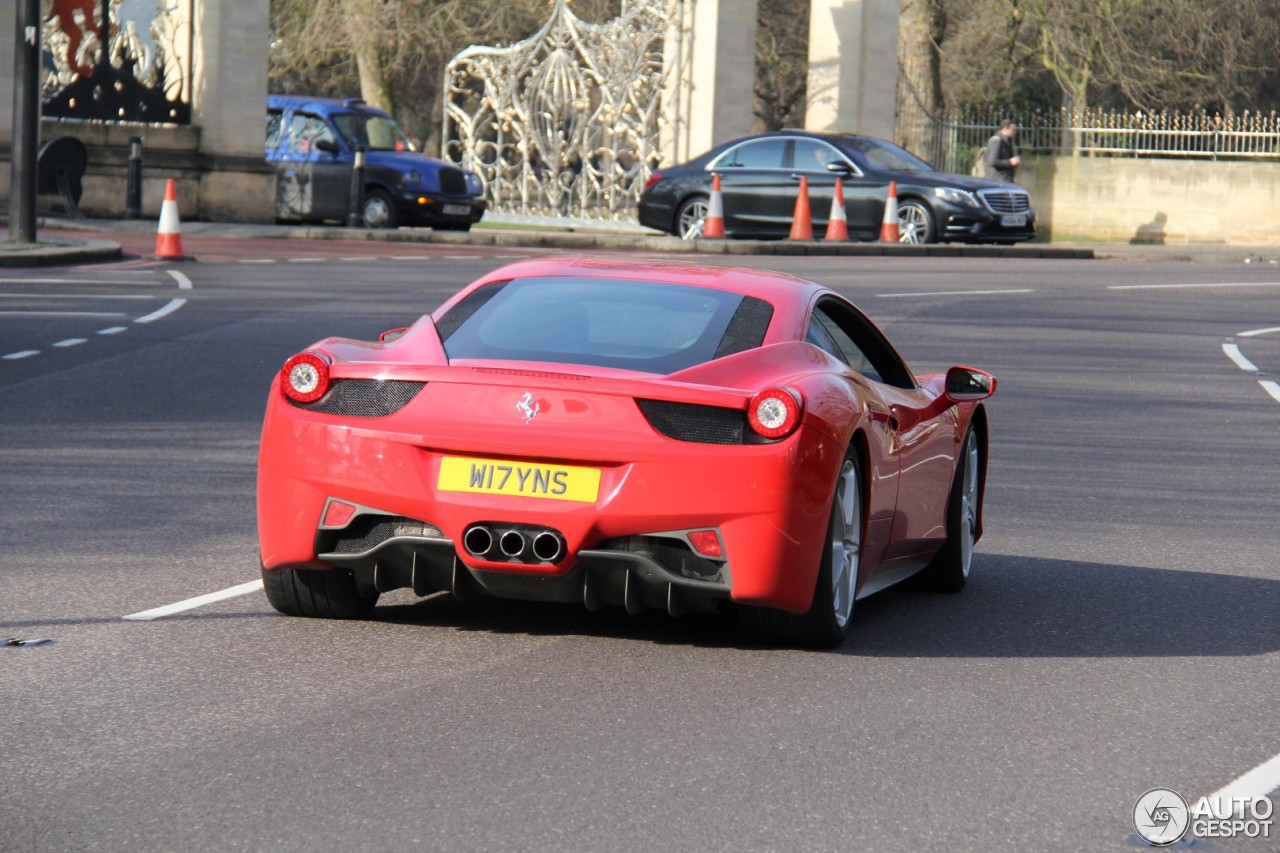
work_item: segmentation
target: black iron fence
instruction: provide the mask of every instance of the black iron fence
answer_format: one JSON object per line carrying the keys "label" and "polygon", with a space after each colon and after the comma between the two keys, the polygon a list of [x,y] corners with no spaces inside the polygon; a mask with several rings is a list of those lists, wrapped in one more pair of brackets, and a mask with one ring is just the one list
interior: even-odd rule
{"label": "black iron fence", "polygon": [[970,172],[987,142],[1007,116],[1019,125],[1016,140],[1021,153],[1028,154],[1155,158],[1189,158],[1219,160],[1280,160],[1280,115],[1275,111],[1219,114],[1206,112],[1123,112],[1096,108],[1078,112],[1063,110],[1023,114],[993,109],[949,109],[939,116],[928,114],[909,97],[901,99],[897,127],[897,140],[939,168],[949,171]]}

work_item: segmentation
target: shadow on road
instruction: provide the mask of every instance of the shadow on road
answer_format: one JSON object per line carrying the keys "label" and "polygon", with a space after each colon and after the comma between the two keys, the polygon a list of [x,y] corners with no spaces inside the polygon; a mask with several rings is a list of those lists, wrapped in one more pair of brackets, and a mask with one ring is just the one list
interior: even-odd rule
{"label": "shadow on road", "polygon": [[[852,636],[839,653],[875,657],[1151,657],[1260,655],[1280,650],[1280,581],[1217,574],[1000,555],[978,555],[970,585],[958,595],[933,594],[904,585],[856,603]],[[538,635],[592,635],[673,644],[738,648],[761,648],[742,635],[732,618],[695,614],[675,619],[658,612],[629,616],[618,608],[593,614],[576,605],[548,605],[495,601],[464,606],[443,595],[414,604],[381,606],[374,611],[377,620],[455,628],[459,630]]]}

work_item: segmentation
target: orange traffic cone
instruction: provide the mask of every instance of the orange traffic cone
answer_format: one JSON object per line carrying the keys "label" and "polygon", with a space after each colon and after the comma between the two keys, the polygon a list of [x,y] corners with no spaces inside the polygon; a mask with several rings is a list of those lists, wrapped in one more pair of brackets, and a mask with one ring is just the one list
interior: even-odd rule
{"label": "orange traffic cone", "polygon": [[713,239],[725,237],[723,203],[721,189],[721,179],[719,174],[713,174],[712,189],[707,212],[700,236]]}
{"label": "orange traffic cone", "polygon": [[900,235],[898,217],[898,208],[896,188],[896,182],[891,181],[888,188],[879,241],[883,243],[900,243]]}
{"label": "orange traffic cone", "polygon": [[155,258],[166,260],[189,260],[183,251],[181,240],[179,214],[177,204],[175,183],[173,179],[168,179],[160,215],[155,252]]}
{"label": "orange traffic cone", "polygon": [[834,194],[825,237],[827,241],[848,241],[847,221],[843,191],[842,179],[836,178]]}
{"label": "orange traffic cone", "polygon": [[813,235],[807,177],[801,175],[799,192],[796,202],[789,239],[794,240],[813,240]]}

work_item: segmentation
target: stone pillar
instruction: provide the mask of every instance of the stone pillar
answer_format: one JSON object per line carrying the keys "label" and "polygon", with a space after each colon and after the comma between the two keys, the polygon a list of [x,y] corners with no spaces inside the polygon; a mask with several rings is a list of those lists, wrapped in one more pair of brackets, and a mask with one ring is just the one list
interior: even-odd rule
{"label": "stone pillar", "polygon": [[[7,159],[13,136],[13,118],[14,88],[17,82],[13,79],[14,65],[13,49],[15,44],[16,4],[4,1],[0,6],[0,54],[3,58],[0,63],[0,147]],[[4,180],[7,186],[8,177],[6,173]]]}
{"label": "stone pillar", "polygon": [[805,123],[807,129],[861,133],[892,140],[895,126],[898,67],[898,22],[900,14],[900,0],[811,0],[808,99]]}
{"label": "stone pillar", "polygon": [[673,28],[666,41],[666,57],[675,61],[669,78],[667,103],[668,133],[664,135],[663,151],[668,163],[682,162],[700,154],[716,144],[751,132],[754,116],[754,63],[757,20],[757,0],[674,0]]}
{"label": "stone pillar", "polygon": [[275,178],[264,162],[265,120],[268,67],[269,2],[263,0],[195,0],[193,11],[194,40],[192,110],[193,125],[200,127],[200,151],[211,169],[200,179],[198,208],[200,217],[213,220],[268,221],[274,220]]}

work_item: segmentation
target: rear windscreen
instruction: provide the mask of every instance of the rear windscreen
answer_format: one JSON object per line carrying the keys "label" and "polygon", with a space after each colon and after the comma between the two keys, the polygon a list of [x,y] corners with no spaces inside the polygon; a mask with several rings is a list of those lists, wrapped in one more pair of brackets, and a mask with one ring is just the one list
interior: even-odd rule
{"label": "rear windscreen", "polygon": [[[552,362],[627,369],[660,374],[672,373],[727,354],[761,345],[773,309],[765,301],[719,290],[667,283],[610,279],[549,277],[522,279],[486,286],[458,305],[438,323],[449,359],[485,359]],[[452,314],[462,312],[461,322],[452,322]]]}

